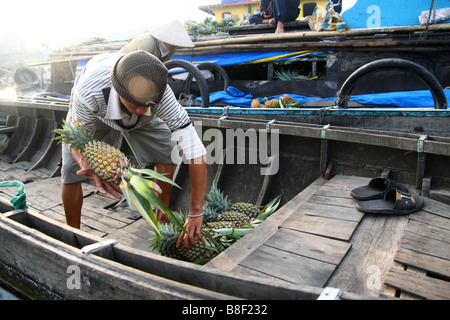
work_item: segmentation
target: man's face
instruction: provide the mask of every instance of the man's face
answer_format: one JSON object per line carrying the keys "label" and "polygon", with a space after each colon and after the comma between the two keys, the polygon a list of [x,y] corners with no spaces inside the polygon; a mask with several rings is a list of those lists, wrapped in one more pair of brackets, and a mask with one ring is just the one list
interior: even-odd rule
{"label": "man's face", "polygon": [[135,114],[140,116],[146,113],[149,107],[146,107],[136,106],[133,104],[127,101],[121,97],[119,95],[119,98],[120,100],[130,113]]}
{"label": "man's face", "polygon": [[177,46],[166,43],[164,43],[166,47],[169,51],[174,50],[178,49],[177,48]]}

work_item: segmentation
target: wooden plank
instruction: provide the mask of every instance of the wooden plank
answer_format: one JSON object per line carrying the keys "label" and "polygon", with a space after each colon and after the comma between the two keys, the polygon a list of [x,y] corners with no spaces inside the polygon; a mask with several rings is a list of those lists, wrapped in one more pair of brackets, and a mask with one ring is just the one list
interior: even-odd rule
{"label": "wooden plank", "polygon": [[450,278],[450,261],[432,256],[423,254],[407,249],[403,248],[399,248],[394,259],[397,262],[409,266],[413,266],[440,276]]}
{"label": "wooden plank", "polygon": [[435,299],[439,300],[446,299],[450,299],[450,283],[447,281],[441,280],[417,273],[408,272],[408,270],[404,270],[397,268],[392,268],[387,275],[385,279],[385,284],[427,299]]}
{"label": "wooden plank", "polygon": [[350,196],[350,191],[353,189],[348,190],[342,189],[338,189],[337,187],[323,186],[315,195],[327,197],[333,197],[331,198],[338,197],[348,199]]}
{"label": "wooden plank", "polygon": [[430,199],[431,198],[427,198],[426,197],[424,206],[422,210],[437,215],[441,216],[445,218],[450,219],[450,205]]}
{"label": "wooden plank", "polygon": [[450,231],[450,219],[442,216],[443,215],[438,215],[428,212],[424,210],[421,210],[411,215],[410,216],[410,221],[414,221],[421,222],[428,225],[435,226],[439,227],[442,230]]}
{"label": "wooden plank", "polygon": [[[445,242],[450,246],[450,230],[445,228],[441,228],[441,226],[445,227],[448,222],[448,218],[443,220],[441,225],[432,225],[423,222],[415,221],[410,219],[407,226],[405,230],[417,235],[417,236],[421,236],[431,238],[440,241]],[[440,218],[440,220],[444,218]]]}
{"label": "wooden plank", "polygon": [[450,260],[450,252],[448,242],[445,242],[415,234],[406,230],[401,240],[400,247],[407,249],[420,253],[430,255],[439,258]]}
{"label": "wooden plank", "polygon": [[[85,197],[83,201],[83,209],[91,212],[95,212],[108,218],[111,218],[122,222],[126,224],[133,222],[136,218],[135,214],[130,215],[124,214],[122,210],[117,211],[108,209],[105,209],[115,204],[118,200],[110,196],[105,196],[98,194],[93,194],[88,197]],[[123,210],[127,210],[126,206]]]}
{"label": "wooden plank", "polygon": [[[47,210],[39,213],[60,222],[66,223],[65,214],[62,205],[61,205],[54,207],[50,210]],[[106,232],[98,229],[90,226],[85,223],[85,219],[87,223],[91,221],[92,220],[83,218],[83,214],[82,216],[81,221],[81,230],[82,230],[89,233],[99,237],[103,237],[108,233]],[[58,217],[61,216],[62,218]]]}
{"label": "wooden plank", "polygon": [[318,235],[331,238],[348,241],[349,240],[358,224],[357,222],[336,219],[314,216],[296,215],[292,215],[284,221],[281,225],[282,227],[295,230]]}
{"label": "wooden plank", "polygon": [[355,208],[351,208],[339,206],[319,204],[311,203],[308,202],[304,203],[299,211],[305,215],[314,216],[326,217],[336,219],[352,221],[357,222],[361,221],[364,215],[364,213]]}
{"label": "wooden plank", "polygon": [[314,194],[308,201],[310,203],[324,204],[328,205],[341,206],[351,208],[355,208],[356,203],[355,199],[354,199],[349,196],[344,198],[338,197],[332,197],[321,195]]}
{"label": "wooden plank", "polygon": [[287,203],[280,209],[263,222],[259,226],[222,253],[210,261],[207,266],[216,268],[227,271],[231,271],[253,251],[261,245],[273,234],[279,229],[279,225],[288,217],[298,211],[298,208],[307,200],[325,183],[324,178],[320,177]]}
{"label": "wooden plank", "polygon": [[316,195],[326,196],[333,197],[340,197],[348,199],[352,199],[350,195],[350,191],[358,187],[368,185],[370,178],[350,176],[336,175],[330,182],[323,185],[316,193]]}
{"label": "wooden plank", "polygon": [[287,252],[263,245],[258,248],[249,255],[248,258],[241,262],[240,265],[272,276],[292,283],[322,287],[324,286],[335,268],[335,265]]}
{"label": "wooden plank", "polygon": [[301,232],[294,231],[281,228],[271,237],[264,243],[264,245],[314,259],[333,264],[338,265],[347,252],[350,248],[351,244],[342,241],[334,240],[322,237]]}
{"label": "wooden plank", "polygon": [[342,190],[344,192],[350,191],[355,188],[362,186],[368,185],[368,184],[371,179],[366,177],[355,176],[351,176],[339,174],[336,174],[335,176],[323,186],[322,185],[321,189],[327,188],[331,186],[334,189]]}
{"label": "wooden plank", "polygon": [[349,242],[353,245],[327,284],[327,286],[333,287],[359,294],[377,296],[383,291],[383,280],[392,266],[394,257],[401,239],[402,232],[408,221],[408,216],[393,216],[365,215]]}

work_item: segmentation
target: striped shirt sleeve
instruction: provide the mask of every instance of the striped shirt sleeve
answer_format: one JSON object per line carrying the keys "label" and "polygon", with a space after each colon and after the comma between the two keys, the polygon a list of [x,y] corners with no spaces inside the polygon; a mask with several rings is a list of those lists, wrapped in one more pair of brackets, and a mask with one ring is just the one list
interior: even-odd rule
{"label": "striped shirt sleeve", "polygon": [[72,113],[72,118],[79,121],[86,129],[93,129],[97,117],[104,117],[106,113],[106,102],[103,95],[102,88],[106,88],[111,86],[110,73],[112,61],[117,60],[117,55],[107,54],[99,55],[91,60],[82,72],[77,78],[72,91],[70,106],[70,109]]}

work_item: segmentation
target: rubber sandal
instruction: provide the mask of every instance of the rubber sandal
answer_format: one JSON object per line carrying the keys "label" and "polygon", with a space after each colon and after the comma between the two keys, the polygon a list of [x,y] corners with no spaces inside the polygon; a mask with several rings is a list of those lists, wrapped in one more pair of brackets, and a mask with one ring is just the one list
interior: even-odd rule
{"label": "rubber sandal", "polygon": [[367,186],[363,186],[352,190],[350,193],[351,196],[356,199],[362,201],[377,199],[383,199],[386,192],[390,189],[394,188],[404,192],[408,192],[408,189],[404,186],[392,180],[385,178],[378,177],[371,180]]}
{"label": "rubber sandal", "polygon": [[414,195],[394,189],[389,189],[385,194],[384,199],[380,199],[358,202],[356,206],[360,211],[367,213],[401,215],[413,213],[420,210],[424,206],[424,201],[422,197]]}

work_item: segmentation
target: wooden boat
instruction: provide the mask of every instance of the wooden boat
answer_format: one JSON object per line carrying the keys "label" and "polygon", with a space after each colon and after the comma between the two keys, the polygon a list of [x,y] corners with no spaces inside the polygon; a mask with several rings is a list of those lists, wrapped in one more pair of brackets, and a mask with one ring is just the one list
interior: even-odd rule
{"label": "wooden boat", "polygon": [[[2,100],[0,104],[3,123],[1,132],[8,136],[8,145],[1,158],[1,180],[19,180],[24,182],[29,208],[15,211],[8,200],[14,196],[15,190],[3,189],[2,213],[0,217],[0,277],[29,295],[54,299],[314,299],[321,297],[347,299],[406,298],[446,299],[450,297],[448,241],[450,172],[447,165],[450,154],[450,140],[448,136],[448,121],[430,135],[401,132],[402,117],[390,131],[277,120],[255,119],[228,111],[228,115],[211,108],[210,113],[189,111],[203,138],[209,129],[217,134],[235,130],[256,131],[259,139],[266,134],[273,153],[266,154],[270,161],[253,164],[211,163],[208,167],[208,185],[215,181],[232,200],[264,204],[276,195],[283,194],[283,207],[257,228],[205,265],[201,266],[160,256],[150,251],[146,241],[148,225],[132,211],[117,204],[116,200],[96,194],[92,185],[86,184],[82,231],[65,226],[59,194],[59,170],[60,150],[53,140],[52,130],[59,126],[67,110],[67,103],[24,100]],[[427,198],[423,210],[407,216],[382,216],[363,214],[355,208],[356,201],[348,195],[351,189],[368,183],[371,177],[387,175]],[[183,191],[173,194],[172,208],[185,209],[189,198],[189,182],[185,164],[177,165],[175,180],[183,187]],[[447,109],[433,109],[432,115],[425,112],[419,118],[424,122],[435,113],[448,120]],[[261,175],[261,169],[267,169],[277,162],[280,167],[275,175]],[[275,154],[273,135],[279,138],[279,153]],[[243,148],[249,158],[250,143],[232,147]]]}
{"label": "wooden boat", "polygon": [[[265,80],[230,80],[229,85],[252,90],[253,97],[262,97],[278,93],[282,87],[290,92],[326,98],[340,92],[332,101],[316,100],[294,109],[266,109],[236,108],[223,103],[208,104],[205,108],[187,104],[186,109],[213,158],[208,167],[208,189],[214,181],[234,202],[243,201],[263,205],[276,196],[283,194],[283,206],[253,231],[205,265],[201,266],[160,256],[148,250],[148,225],[138,214],[114,199],[97,194],[93,186],[86,182],[81,231],[66,226],[59,191],[60,148],[53,140],[53,130],[60,126],[69,104],[59,99],[30,99],[0,100],[0,132],[5,149],[0,158],[0,181],[17,180],[24,182],[29,209],[15,210],[9,202],[16,192],[3,187],[0,220],[0,279],[26,296],[51,299],[340,299],[448,299],[450,295],[450,259],[448,238],[450,227],[450,170],[448,166],[450,154],[449,112],[444,91],[428,82],[425,89],[432,92],[434,108],[361,105],[346,99],[360,76],[352,62],[361,66],[371,62],[374,57],[423,59],[432,64],[440,82],[448,81],[448,36],[449,24],[423,27],[385,28],[336,32],[300,32],[252,37],[233,37],[196,43],[196,47],[179,53],[201,58],[205,54],[230,51],[274,50],[281,46],[294,50],[319,49],[334,52],[326,59],[327,77],[314,83],[306,81],[272,81],[270,72]],[[353,188],[364,185],[376,176],[388,176],[425,198],[425,206],[419,212],[401,216],[363,214],[356,209],[356,201],[348,195]],[[171,208],[178,210],[188,210],[190,186],[186,165],[181,162],[175,168],[175,179],[183,191],[173,190]],[[394,90],[423,90],[397,74],[388,73],[363,82],[362,90],[382,85],[388,77],[397,79]],[[55,81],[53,85],[60,94],[70,93],[68,81]],[[224,81],[213,81],[204,93],[223,89]],[[112,137],[117,146],[128,152],[126,143],[119,137]],[[236,150],[244,154],[243,164],[236,163]],[[76,68],[76,60],[69,60],[72,71]],[[55,67],[65,61],[58,60],[51,66]],[[249,161],[256,153],[257,162]],[[274,70],[269,62],[266,71]]]}

